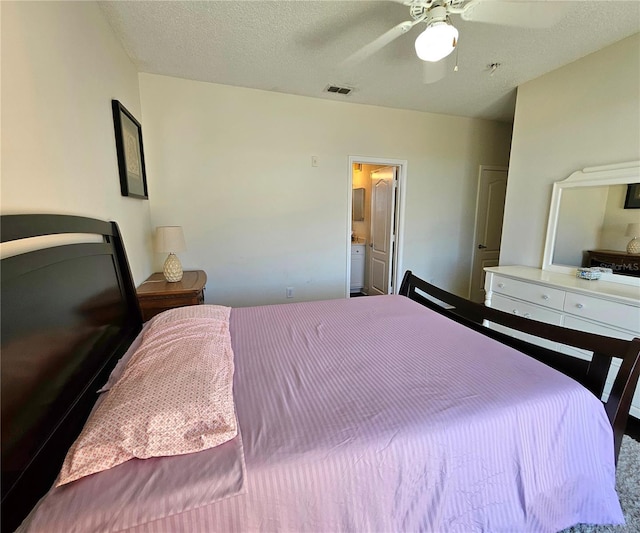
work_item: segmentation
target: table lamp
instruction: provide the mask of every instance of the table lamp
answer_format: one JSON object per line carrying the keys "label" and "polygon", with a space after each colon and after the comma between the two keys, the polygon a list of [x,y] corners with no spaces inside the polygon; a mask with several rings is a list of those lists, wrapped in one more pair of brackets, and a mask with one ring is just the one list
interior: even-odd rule
{"label": "table lamp", "polygon": [[625,236],[633,237],[627,245],[627,253],[632,254],[640,254],[640,223],[629,223],[625,232]]}
{"label": "table lamp", "polygon": [[163,267],[163,273],[167,282],[177,282],[181,280],[183,276],[183,271],[181,263],[175,253],[187,250],[186,248],[183,231],[181,226],[161,226],[156,228],[155,241],[155,249],[157,253],[169,253]]}

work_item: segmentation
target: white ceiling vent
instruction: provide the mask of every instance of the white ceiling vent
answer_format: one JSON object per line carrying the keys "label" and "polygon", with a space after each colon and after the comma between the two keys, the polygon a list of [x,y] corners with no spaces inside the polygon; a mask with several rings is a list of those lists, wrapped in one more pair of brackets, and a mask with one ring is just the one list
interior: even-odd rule
{"label": "white ceiling vent", "polygon": [[329,85],[325,88],[325,92],[340,94],[345,96],[350,94],[353,90],[353,88],[349,87],[339,86],[333,85]]}

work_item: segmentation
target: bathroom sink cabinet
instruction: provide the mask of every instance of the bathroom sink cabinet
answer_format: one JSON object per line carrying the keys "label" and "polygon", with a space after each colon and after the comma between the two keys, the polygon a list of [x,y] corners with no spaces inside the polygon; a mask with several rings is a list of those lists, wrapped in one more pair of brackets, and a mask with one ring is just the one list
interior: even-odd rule
{"label": "bathroom sink cabinet", "polygon": [[350,287],[350,292],[354,293],[362,290],[364,286],[365,268],[365,262],[366,248],[365,244],[351,244],[351,264]]}

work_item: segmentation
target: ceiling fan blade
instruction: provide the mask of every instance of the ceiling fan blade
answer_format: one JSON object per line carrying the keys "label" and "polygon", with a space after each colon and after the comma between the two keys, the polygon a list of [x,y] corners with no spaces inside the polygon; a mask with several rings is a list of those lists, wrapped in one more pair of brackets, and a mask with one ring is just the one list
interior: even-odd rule
{"label": "ceiling fan blade", "polygon": [[350,67],[366,59],[400,36],[409,31],[418,21],[405,21],[392,28],[368,44],[358,50],[343,61],[340,66],[343,67]]}
{"label": "ceiling fan blade", "polygon": [[544,28],[553,26],[564,16],[568,9],[565,2],[553,2],[541,0],[474,0],[465,6],[461,11],[462,20],[529,28]]}
{"label": "ceiling fan blade", "polygon": [[423,61],[423,84],[431,84],[441,80],[445,77],[448,71],[448,62],[446,58],[442,60],[437,62],[433,62]]}

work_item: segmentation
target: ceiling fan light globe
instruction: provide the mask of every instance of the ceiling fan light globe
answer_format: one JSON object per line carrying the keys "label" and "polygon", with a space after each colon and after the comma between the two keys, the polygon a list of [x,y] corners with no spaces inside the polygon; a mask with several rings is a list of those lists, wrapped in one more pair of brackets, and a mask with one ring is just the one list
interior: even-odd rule
{"label": "ceiling fan light globe", "polygon": [[435,22],[429,25],[417,38],[415,42],[416,55],[423,61],[436,62],[446,57],[453,52],[458,40],[458,31],[454,26],[447,22]]}

